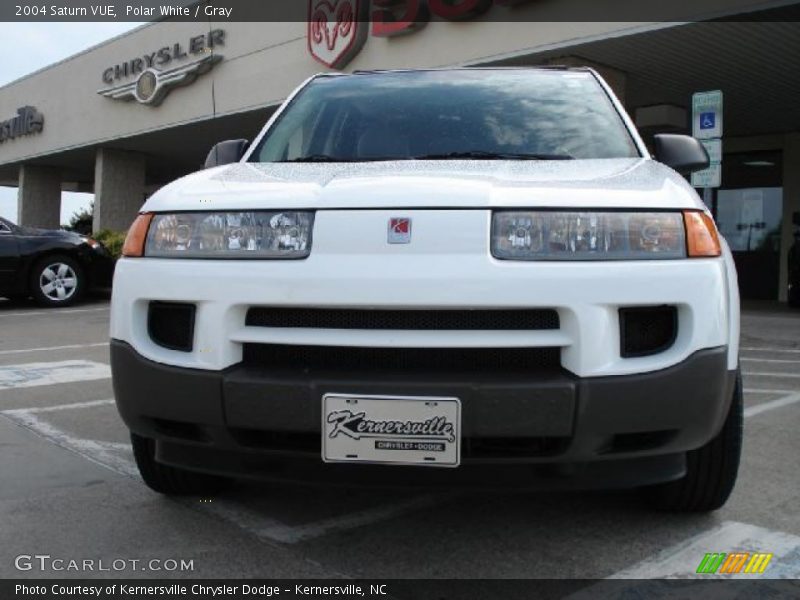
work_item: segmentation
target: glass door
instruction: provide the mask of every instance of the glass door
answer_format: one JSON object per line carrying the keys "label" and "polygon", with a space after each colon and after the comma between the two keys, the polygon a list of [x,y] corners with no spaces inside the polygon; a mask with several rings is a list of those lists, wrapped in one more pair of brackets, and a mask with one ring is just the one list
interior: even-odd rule
{"label": "glass door", "polygon": [[722,187],[713,196],[713,211],[719,230],[731,248],[738,271],[740,292],[743,299],[778,300],[781,225],[783,204],[782,193],[781,152],[761,152],[725,155],[723,159]]}

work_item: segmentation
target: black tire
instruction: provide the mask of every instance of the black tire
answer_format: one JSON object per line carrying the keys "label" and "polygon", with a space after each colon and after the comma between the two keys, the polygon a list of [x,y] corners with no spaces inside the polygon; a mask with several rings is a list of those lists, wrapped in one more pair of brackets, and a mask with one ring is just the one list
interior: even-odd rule
{"label": "black tire", "polygon": [[737,370],[736,383],[730,408],[728,415],[719,434],[704,446],[687,453],[687,473],[682,479],[646,488],[645,493],[648,503],[656,509],[679,512],[708,512],[721,508],[730,496],[736,482],[743,439],[743,399],[741,373]]}
{"label": "black tire", "polygon": [[[35,301],[42,306],[49,307],[69,306],[80,300],[85,290],[87,282],[83,268],[74,258],[66,255],[51,255],[43,258],[35,263],[31,273],[30,292]],[[60,285],[50,292],[45,291],[43,287],[48,281],[48,277],[59,274],[62,270],[62,264],[64,273],[68,276],[58,281]],[[74,281],[74,285],[68,287],[66,283]],[[55,279],[49,282],[54,283]]]}
{"label": "black tire", "polygon": [[181,496],[190,495],[208,495],[221,491],[230,481],[222,477],[199,473],[161,464],[155,461],[155,444],[154,440],[131,433],[131,438],[135,460],[142,478],[147,486],[160,494]]}

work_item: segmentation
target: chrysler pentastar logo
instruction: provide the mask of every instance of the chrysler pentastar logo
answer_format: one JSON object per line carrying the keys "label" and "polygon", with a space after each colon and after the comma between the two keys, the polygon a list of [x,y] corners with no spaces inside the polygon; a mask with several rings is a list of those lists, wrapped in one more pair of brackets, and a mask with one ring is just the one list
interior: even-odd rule
{"label": "chrysler pentastar logo", "polygon": [[220,54],[207,54],[201,58],[169,69],[161,69],[154,67],[150,67],[142,71],[134,81],[101,89],[96,93],[112,99],[128,101],[133,100],[145,105],[158,106],[173,88],[190,84],[199,76],[211,70],[216,63],[223,59]]}
{"label": "chrysler pentastar logo", "polygon": [[309,0],[308,23],[308,47],[311,54],[315,59],[330,68],[339,69],[345,66],[362,49],[368,36],[369,18],[369,0]]}

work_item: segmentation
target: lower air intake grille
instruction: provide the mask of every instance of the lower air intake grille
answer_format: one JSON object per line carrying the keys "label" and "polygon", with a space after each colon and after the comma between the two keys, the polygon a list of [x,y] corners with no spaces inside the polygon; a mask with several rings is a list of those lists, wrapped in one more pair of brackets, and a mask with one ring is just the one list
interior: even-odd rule
{"label": "lower air intake grille", "polygon": [[253,307],[248,310],[245,325],[262,327],[333,329],[396,330],[552,330],[560,327],[558,313],[551,309],[469,310],[377,310]]}
{"label": "lower air intake grille", "polygon": [[158,345],[169,349],[187,352],[191,352],[193,345],[195,310],[194,304],[151,301],[148,308],[148,330],[150,338]]}
{"label": "lower air intake grille", "polygon": [[560,348],[385,348],[306,346],[259,344],[244,344],[244,362],[245,366],[286,368],[304,370],[356,370],[360,372],[414,370],[431,372],[450,371],[489,372],[493,373],[549,371],[560,369]]}
{"label": "lower air intake grille", "polygon": [[623,308],[619,310],[621,341],[621,355],[626,358],[653,355],[664,351],[671,347],[677,337],[677,311],[675,306],[663,306]]}

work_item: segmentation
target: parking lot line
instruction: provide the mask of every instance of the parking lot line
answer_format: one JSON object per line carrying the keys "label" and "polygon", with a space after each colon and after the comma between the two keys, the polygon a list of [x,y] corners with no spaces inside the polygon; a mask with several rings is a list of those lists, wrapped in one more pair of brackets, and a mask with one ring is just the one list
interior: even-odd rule
{"label": "parking lot line", "polygon": [[60,447],[75,453],[92,462],[123,476],[139,479],[139,473],[133,461],[120,454],[120,445],[116,443],[85,439],[74,436],[42,420],[30,409],[16,409],[0,412],[0,416],[7,418],[14,423],[27,429],[36,435]]}
{"label": "parking lot line", "polygon": [[80,349],[96,347],[108,346],[109,342],[97,342],[99,343],[81,344],[67,345],[47,347],[28,348],[9,350],[0,350],[0,355],[4,355],[28,353],[65,350],[72,349]]}
{"label": "parking lot line", "polygon": [[772,377],[795,378],[800,378],[800,373],[791,373],[769,372],[761,372],[747,371],[743,371],[742,374],[746,376],[753,376]]}
{"label": "parking lot line", "polygon": [[780,359],[760,358],[740,357],[740,361],[753,362],[777,363],[790,364],[800,364],[800,359],[795,360],[789,359]]}
{"label": "parking lot line", "polygon": [[749,407],[744,410],[744,417],[748,418],[756,415],[765,412],[800,402],[800,393],[794,393],[775,400],[766,402]]}
{"label": "parking lot line", "polygon": [[742,391],[746,394],[792,394],[796,392],[796,390],[786,389],[764,389],[746,388]]}
{"label": "parking lot line", "polygon": [[39,413],[87,408],[91,408],[99,406],[113,405],[116,401],[113,399],[104,399],[102,400],[88,401],[61,405],[37,407],[18,409],[13,409],[2,411],[5,414],[13,414],[17,412]]}
{"label": "parking lot line", "polygon": [[297,526],[287,526],[276,522],[256,531],[257,535],[288,544],[293,544],[310,540],[338,531],[348,530],[392,519],[408,513],[438,505],[457,496],[456,492],[444,494],[428,494],[405,501],[379,506],[361,511],[350,513]]}
{"label": "parking lot line", "polygon": [[783,348],[769,347],[740,347],[740,350],[745,351],[760,351],[782,353],[793,353],[800,354],[800,349]]}
{"label": "parking lot line", "polygon": [[109,311],[110,307],[106,306],[106,307],[80,309],[41,310],[23,311],[18,312],[6,313],[0,312],[0,318],[20,316],[47,315],[56,316],[68,314],[91,312]]}
{"label": "parking lot line", "polygon": [[109,365],[92,361],[82,360],[69,360],[54,362],[43,362],[0,366],[0,390],[33,387],[110,378],[111,374]]}

